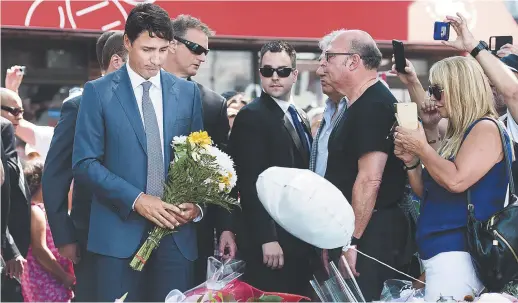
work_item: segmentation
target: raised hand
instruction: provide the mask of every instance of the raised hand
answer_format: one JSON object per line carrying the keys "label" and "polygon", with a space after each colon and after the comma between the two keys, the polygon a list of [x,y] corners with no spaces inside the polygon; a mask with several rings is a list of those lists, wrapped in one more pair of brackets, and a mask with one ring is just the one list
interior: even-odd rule
{"label": "raised hand", "polygon": [[417,159],[414,155],[404,150],[403,146],[399,144],[395,144],[394,150],[394,154],[401,160],[402,160],[404,164],[408,167],[412,166],[416,163]]}
{"label": "raised hand", "polygon": [[419,81],[414,67],[411,62],[407,59],[405,59],[406,61],[406,66],[405,68],[406,74],[401,73],[397,72],[395,64],[395,59],[393,55],[392,59],[392,63],[393,63],[390,73],[393,74],[397,75],[403,84],[407,85],[417,83],[419,83]]}
{"label": "raised hand", "polygon": [[423,127],[419,122],[417,130],[408,129],[400,126],[396,127],[396,131],[394,135],[394,141],[395,145],[399,147],[406,152],[412,154],[419,156],[422,151],[423,151],[424,147],[428,145],[425,133]]}
{"label": "raised hand", "polygon": [[473,35],[468,28],[468,26],[465,18],[461,13],[456,13],[457,17],[453,16],[446,16],[445,22],[448,22],[455,31],[458,37],[453,41],[442,41],[443,44],[459,50],[461,51],[470,52],[478,45],[479,41],[475,39]]}
{"label": "raised hand", "polygon": [[19,87],[21,84],[23,80],[24,74],[22,71],[22,67],[17,65],[10,67],[6,72],[5,83],[6,88],[15,92],[18,92]]}
{"label": "raised hand", "polygon": [[497,56],[501,58],[506,56],[510,54],[518,55],[518,46],[510,44],[506,44],[500,48],[497,52]]}
{"label": "raised hand", "polygon": [[435,102],[428,97],[425,98],[424,102],[419,110],[419,115],[422,121],[424,129],[434,129],[442,119],[437,109]]}

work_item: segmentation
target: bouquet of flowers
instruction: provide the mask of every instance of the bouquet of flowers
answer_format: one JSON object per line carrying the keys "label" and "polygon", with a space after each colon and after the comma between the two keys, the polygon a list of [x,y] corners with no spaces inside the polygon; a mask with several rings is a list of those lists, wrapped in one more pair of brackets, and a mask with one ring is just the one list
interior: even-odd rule
{"label": "bouquet of flowers", "polygon": [[183,293],[176,289],[171,291],[167,296],[165,300],[166,303],[181,302],[211,303],[228,302],[298,302],[302,300],[310,301],[307,297],[292,294],[271,292],[265,292],[237,279],[244,273],[245,267],[245,262],[241,260],[228,260],[224,263],[212,257],[208,257],[207,280],[203,283],[196,287]]}
{"label": "bouquet of flowers", "polygon": [[[238,205],[237,201],[228,195],[236,184],[237,178],[232,158],[214,146],[210,137],[206,131],[192,133],[188,136],[174,137],[172,144],[174,155],[174,159],[170,164],[167,178],[164,188],[163,202],[177,205],[187,202],[203,204],[213,204],[224,208],[230,211],[233,205]],[[130,265],[134,270],[141,271],[153,250],[157,248],[162,237],[173,232],[172,230],[155,226],[132,260]]]}

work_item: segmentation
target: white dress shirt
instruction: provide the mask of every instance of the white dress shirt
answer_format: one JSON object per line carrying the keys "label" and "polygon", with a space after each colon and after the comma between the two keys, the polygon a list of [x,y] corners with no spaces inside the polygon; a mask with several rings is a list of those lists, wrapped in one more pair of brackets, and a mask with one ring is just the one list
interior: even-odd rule
{"label": "white dress shirt", "polygon": [[129,64],[126,64],[128,73],[137,103],[143,124],[145,129],[142,107],[143,88],[142,84],[147,81],[151,82],[152,84],[149,91],[149,96],[152,102],[155,112],[159,129],[161,144],[162,153],[162,157],[164,157],[164,147],[163,124],[163,101],[161,83],[160,72],[155,76],[152,77],[147,80],[145,79],[134,71],[132,69]]}
{"label": "white dress shirt", "polygon": [[[272,98],[278,105],[284,113],[288,118],[291,123],[295,129],[296,130],[291,114],[288,113],[288,110],[291,104],[292,105],[293,104],[293,100],[291,96],[289,101],[287,101],[281,100],[273,97]],[[310,147],[311,150],[311,144],[309,144],[309,139],[308,135],[305,131],[306,138]],[[299,121],[300,121],[302,125],[303,123],[298,113],[297,112],[297,116],[299,116]]]}
{"label": "white dress shirt", "polygon": [[[291,96],[289,101],[287,101],[281,100],[274,97],[271,98],[278,104],[278,105],[284,113],[286,115],[288,112],[289,107],[293,104],[293,101]],[[291,114],[288,114],[287,116],[290,121],[294,127],[296,127],[295,126],[292,119]]]}
{"label": "white dress shirt", "polygon": [[[147,81],[151,82],[152,84],[149,91],[149,96],[152,102],[157,120],[158,125],[161,144],[162,153],[162,157],[164,157],[164,153],[163,116],[163,100],[161,83],[160,72],[157,73],[157,75],[152,77],[147,80],[145,79],[134,71],[133,70],[128,63],[126,65],[131,84],[137,103],[144,128],[145,126],[142,108],[143,88],[142,84]],[[200,215],[192,221],[197,222],[203,217],[203,210],[197,203],[196,205],[200,210]],[[138,199],[143,193],[141,193],[135,200],[132,208],[134,209],[135,203]]]}

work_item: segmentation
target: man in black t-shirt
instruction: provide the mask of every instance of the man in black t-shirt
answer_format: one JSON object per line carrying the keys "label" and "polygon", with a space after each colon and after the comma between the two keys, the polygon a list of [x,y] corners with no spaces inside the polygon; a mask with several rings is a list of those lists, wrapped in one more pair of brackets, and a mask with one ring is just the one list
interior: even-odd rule
{"label": "man in black t-shirt", "polygon": [[[394,156],[392,140],[388,137],[395,120],[393,106],[397,101],[385,85],[377,80],[377,69],[381,62],[381,53],[370,35],[362,31],[338,31],[327,49],[321,63],[331,85],[338,92],[346,97],[347,105],[342,111],[338,111],[330,120],[339,119],[334,125],[326,141],[325,132],[313,141],[319,145],[312,156],[317,167],[326,162],[325,178],[338,187],[352,205],[355,215],[355,228],[351,244],[361,251],[383,262],[396,267],[410,260],[401,260],[407,239],[408,225],[405,215],[398,205],[404,194],[406,180],[402,163]],[[379,300],[384,280],[396,278],[398,274],[390,269],[357,253],[355,249],[344,249],[343,253],[352,271],[356,275],[360,289],[367,301]],[[320,144],[326,144],[328,153],[322,153]]]}

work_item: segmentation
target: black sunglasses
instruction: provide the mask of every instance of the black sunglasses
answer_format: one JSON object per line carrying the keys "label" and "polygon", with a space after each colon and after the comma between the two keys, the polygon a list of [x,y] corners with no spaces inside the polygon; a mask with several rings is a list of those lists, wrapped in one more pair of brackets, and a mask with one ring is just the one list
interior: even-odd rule
{"label": "black sunglasses", "polygon": [[276,72],[279,77],[284,78],[288,77],[292,72],[294,68],[286,67],[281,67],[275,68],[268,66],[264,66],[266,67],[261,67],[259,70],[262,76],[268,78],[273,76],[274,72]]}
{"label": "black sunglasses", "polygon": [[443,91],[443,90],[440,86],[436,85],[432,85],[428,87],[428,93],[429,95],[434,97],[436,100],[440,100],[441,99],[441,95]]}
{"label": "black sunglasses", "polygon": [[198,44],[182,38],[175,36],[174,39],[183,44],[192,52],[197,55],[205,54],[206,55],[208,54],[209,50]]}
{"label": "black sunglasses", "polygon": [[17,116],[24,113],[24,110],[22,108],[18,107],[11,107],[2,105],[1,108],[1,109],[6,111],[10,113],[14,116]]}

